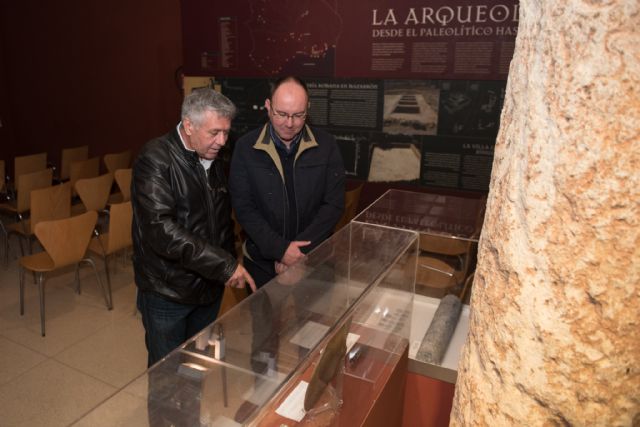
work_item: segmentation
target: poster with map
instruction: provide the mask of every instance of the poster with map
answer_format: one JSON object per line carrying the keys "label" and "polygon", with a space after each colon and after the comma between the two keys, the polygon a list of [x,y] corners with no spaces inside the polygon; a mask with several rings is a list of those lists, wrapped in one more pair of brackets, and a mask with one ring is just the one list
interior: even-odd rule
{"label": "poster with map", "polygon": [[238,0],[231,2],[215,2],[211,0],[193,0],[182,4],[184,68],[186,75],[209,75],[224,77],[271,77],[291,74],[306,77],[410,79],[460,79],[493,80],[506,79],[517,36],[519,5],[517,0],[470,2],[466,0],[434,0],[418,5],[410,0],[372,0],[365,2],[342,0],[311,1],[255,0]]}
{"label": "poster with map", "polygon": [[292,74],[302,76],[333,76],[335,68],[335,51],[338,38],[343,29],[343,22],[337,11],[336,1],[285,1],[239,0],[231,2],[215,2],[211,0],[194,0],[183,4],[183,39],[185,62],[185,74],[194,75],[204,74],[228,77],[260,77]]}

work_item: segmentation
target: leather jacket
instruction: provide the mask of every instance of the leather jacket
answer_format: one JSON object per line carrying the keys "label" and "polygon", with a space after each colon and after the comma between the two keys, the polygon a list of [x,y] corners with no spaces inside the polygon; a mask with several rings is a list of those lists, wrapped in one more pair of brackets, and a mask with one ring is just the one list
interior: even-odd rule
{"label": "leather jacket", "polygon": [[196,153],[185,149],[176,129],[168,134],[150,141],[142,149],[133,166],[131,197],[133,209],[132,233],[134,250],[134,271],[136,284],[140,290],[154,292],[170,300],[187,304],[209,304],[221,296],[224,284],[230,278],[237,266],[235,255],[230,199],[221,161],[214,161],[207,174]]}

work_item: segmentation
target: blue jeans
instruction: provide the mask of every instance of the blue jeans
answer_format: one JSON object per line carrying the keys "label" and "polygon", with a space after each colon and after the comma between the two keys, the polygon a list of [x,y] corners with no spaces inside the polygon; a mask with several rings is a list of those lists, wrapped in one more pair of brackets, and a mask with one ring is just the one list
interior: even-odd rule
{"label": "blue jeans", "polygon": [[148,352],[148,367],[150,367],[184,342],[210,324],[216,319],[220,308],[222,294],[210,305],[188,305],[167,300],[152,292],[138,290],[137,299],[137,306],[142,315],[142,319],[145,330],[145,342]]}

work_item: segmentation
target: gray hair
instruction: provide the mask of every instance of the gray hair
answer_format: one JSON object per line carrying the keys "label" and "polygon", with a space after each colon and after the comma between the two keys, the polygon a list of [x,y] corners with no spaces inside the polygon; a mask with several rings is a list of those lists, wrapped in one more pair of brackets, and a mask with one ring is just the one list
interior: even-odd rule
{"label": "gray hair", "polygon": [[198,127],[202,124],[204,114],[207,110],[213,112],[224,118],[231,120],[236,116],[237,109],[231,100],[222,94],[210,88],[201,88],[191,91],[193,92],[184,98],[181,111],[182,120],[187,118]]}

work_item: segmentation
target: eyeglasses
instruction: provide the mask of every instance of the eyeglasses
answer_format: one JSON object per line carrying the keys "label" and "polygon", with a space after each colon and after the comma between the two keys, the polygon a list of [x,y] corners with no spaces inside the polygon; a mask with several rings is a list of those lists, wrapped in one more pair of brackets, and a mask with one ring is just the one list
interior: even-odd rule
{"label": "eyeglasses", "polygon": [[274,118],[278,120],[283,122],[289,120],[287,119],[291,119],[294,121],[301,121],[305,119],[307,114],[308,113],[306,111],[292,114],[286,114],[288,113],[278,111],[273,108],[270,110],[272,110]]}

